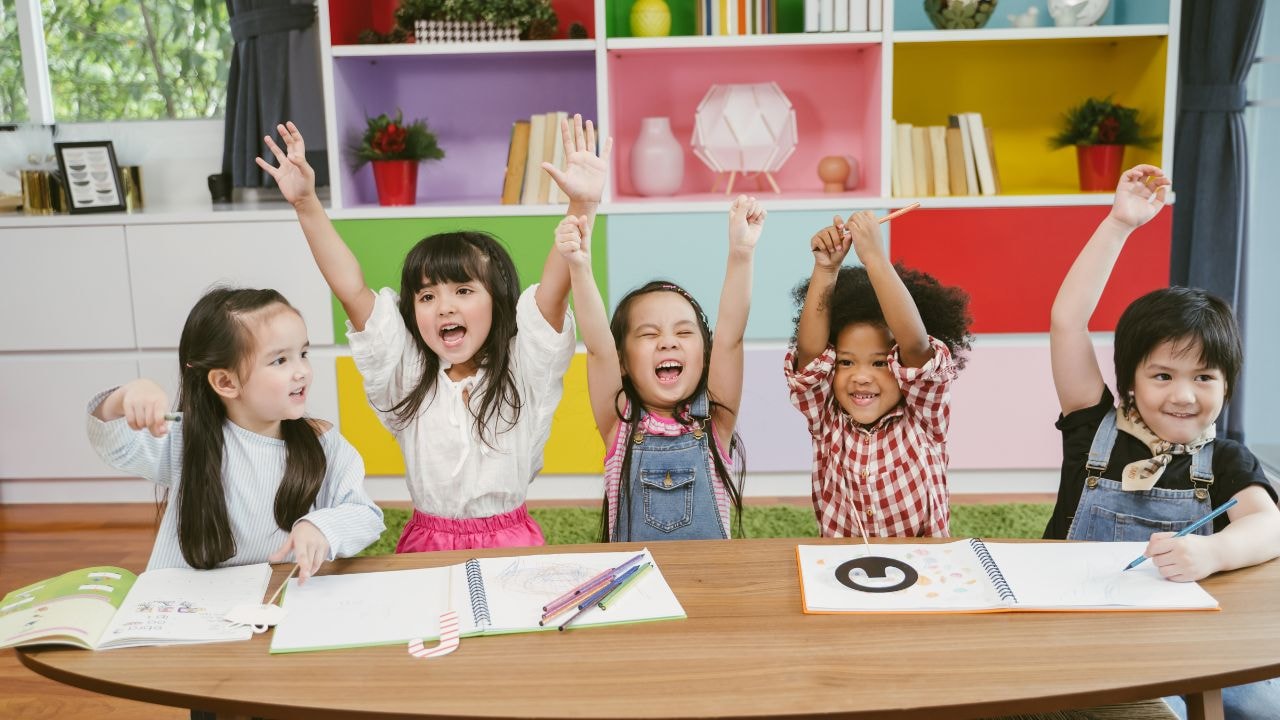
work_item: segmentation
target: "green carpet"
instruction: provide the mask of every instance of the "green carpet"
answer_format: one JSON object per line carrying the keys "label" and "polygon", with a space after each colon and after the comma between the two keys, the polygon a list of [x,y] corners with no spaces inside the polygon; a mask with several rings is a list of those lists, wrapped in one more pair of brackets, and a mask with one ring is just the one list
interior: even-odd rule
{"label": "green carpet", "polygon": [[[1036,503],[1010,503],[1006,504],[965,504],[952,506],[951,532],[954,537],[1017,538],[1040,538],[1052,510],[1052,504]],[[749,506],[744,510],[743,527],[745,536],[751,538],[774,537],[818,537],[817,524],[811,508],[782,505]],[[560,508],[534,508],[529,512],[540,525],[549,545],[558,545],[596,542],[599,536],[600,516],[599,509],[576,507]],[[384,509],[387,528],[378,541],[362,552],[362,557],[392,553],[402,529],[410,515],[409,509]]]}

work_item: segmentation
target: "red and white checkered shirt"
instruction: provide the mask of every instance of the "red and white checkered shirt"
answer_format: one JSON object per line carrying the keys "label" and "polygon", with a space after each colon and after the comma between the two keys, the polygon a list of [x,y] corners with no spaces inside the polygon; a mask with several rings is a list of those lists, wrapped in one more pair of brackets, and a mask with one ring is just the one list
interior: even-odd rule
{"label": "red and white checkered shirt", "polygon": [[784,367],[792,404],[806,416],[813,443],[812,498],[820,529],[824,537],[859,537],[859,518],[870,537],[949,537],[949,494],[946,480],[950,385],[958,373],[947,345],[930,337],[935,356],[921,368],[902,367],[895,345],[889,356],[889,368],[897,378],[903,394],[902,402],[869,428],[854,422],[837,402],[833,388],[835,349],[830,346],[803,369],[795,370],[796,346],[792,344],[785,356]]}

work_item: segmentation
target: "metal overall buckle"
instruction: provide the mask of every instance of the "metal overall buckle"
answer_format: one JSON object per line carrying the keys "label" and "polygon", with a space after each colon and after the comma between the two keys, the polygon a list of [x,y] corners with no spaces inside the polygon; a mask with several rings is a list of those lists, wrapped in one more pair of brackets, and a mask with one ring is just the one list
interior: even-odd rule
{"label": "metal overall buckle", "polygon": [[1210,480],[1202,486],[1198,484],[1196,479],[1193,477],[1191,481],[1194,489],[1194,495],[1197,501],[1206,501],[1209,497],[1209,487],[1213,482]]}

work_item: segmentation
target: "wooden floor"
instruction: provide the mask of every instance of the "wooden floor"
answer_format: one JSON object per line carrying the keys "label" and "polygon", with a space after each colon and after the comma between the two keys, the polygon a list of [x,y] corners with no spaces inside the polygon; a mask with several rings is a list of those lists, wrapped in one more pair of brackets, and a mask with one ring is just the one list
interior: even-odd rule
{"label": "wooden floor", "polygon": [[[62,572],[93,565],[115,565],[140,573],[149,559],[155,528],[155,506],[147,504],[91,505],[0,505],[0,596],[9,591]],[[92,718],[99,720],[175,720],[189,718],[186,710],[129,701],[87,692],[43,678],[21,665],[12,649],[0,650],[0,718],[28,720]],[[953,496],[953,502],[1051,502],[1052,496]],[[750,504],[787,504],[808,505],[808,498],[751,498]],[[564,506],[564,502],[530,502],[532,506],[549,505]]]}

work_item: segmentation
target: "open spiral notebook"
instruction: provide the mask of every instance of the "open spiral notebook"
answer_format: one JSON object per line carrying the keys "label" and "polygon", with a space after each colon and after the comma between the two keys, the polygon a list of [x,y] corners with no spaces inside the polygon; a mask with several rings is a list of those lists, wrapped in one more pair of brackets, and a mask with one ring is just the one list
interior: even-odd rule
{"label": "open spiral notebook", "polygon": [[[273,632],[271,654],[403,643],[419,638],[430,640],[440,637],[439,618],[443,611],[457,611],[461,637],[556,630],[556,624],[539,626],[544,605],[586,580],[635,556],[636,552],[601,552],[474,559],[452,566],[406,570],[315,576],[299,587],[296,579],[288,581],[282,605],[286,615]],[[686,614],[656,564],[633,588],[606,609],[593,608],[574,622],[574,628],[684,618]],[[642,562],[653,560],[646,548]]]}
{"label": "open spiral notebook", "polygon": [[[1122,569],[1145,550],[1146,542],[1082,542],[1052,543],[986,542],[977,538],[936,544],[873,544],[869,554],[901,561],[918,573],[916,581],[903,589],[890,591],[853,589],[840,582],[836,574],[842,564],[868,554],[862,543],[838,545],[801,545],[797,547],[803,611],[808,614],[865,612],[956,612],[1170,610],[1216,610],[1219,603],[1197,584],[1166,581],[1150,561],[1124,573]],[[879,585],[888,586],[904,575],[891,569]],[[855,569],[854,584],[877,585],[874,579],[864,579]]]}

